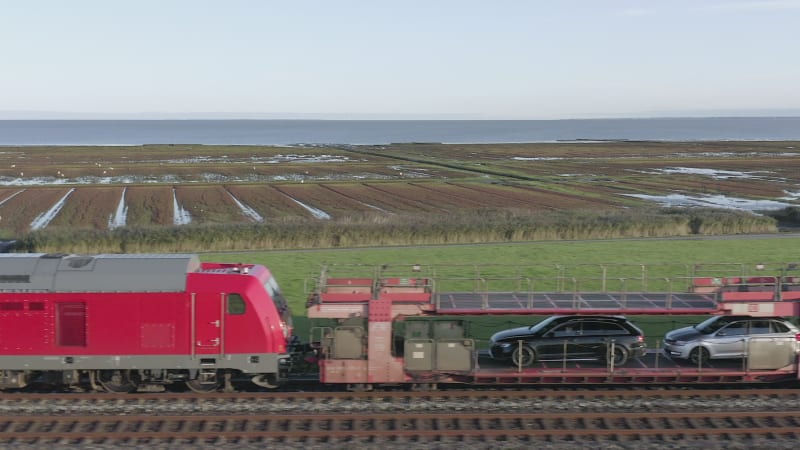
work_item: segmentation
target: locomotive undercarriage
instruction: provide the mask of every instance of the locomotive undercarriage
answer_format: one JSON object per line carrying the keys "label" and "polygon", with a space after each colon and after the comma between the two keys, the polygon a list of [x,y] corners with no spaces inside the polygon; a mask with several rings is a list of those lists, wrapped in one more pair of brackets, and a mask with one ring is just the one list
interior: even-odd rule
{"label": "locomotive undercarriage", "polygon": [[268,388],[277,388],[286,380],[277,373],[259,374],[243,373],[237,370],[227,369],[191,369],[187,370],[155,369],[136,370],[126,369],[112,369],[108,370],[74,370],[54,371],[0,370],[0,390],[32,388],[51,388],[120,393],[135,392],[162,392],[168,389],[180,389],[184,386],[194,392],[202,393],[215,392],[221,389],[226,392],[233,392],[237,390],[234,384],[252,383],[258,386]]}
{"label": "locomotive undercarriage", "polygon": [[263,354],[259,355],[204,355],[200,358],[165,356],[139,356],[129,357],[107,356],[63,356],[41,357],[36,359],[8,357],[0,359],[0,389],[21,389],[30,386],[47,386],[111,392],[159,392],[175,386],[184,387],[196,392],[234,391],[234,383],[249,383],[266,388],[276,388],[288,379],[291,363],[290,355]]}

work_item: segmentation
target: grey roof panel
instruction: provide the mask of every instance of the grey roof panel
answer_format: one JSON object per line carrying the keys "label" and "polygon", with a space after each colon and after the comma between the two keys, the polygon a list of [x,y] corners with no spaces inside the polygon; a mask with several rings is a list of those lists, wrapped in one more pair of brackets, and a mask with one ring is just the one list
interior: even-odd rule
{"label": "grey roof panel", "polygon": [[201,268],[198,256],[193,254],[112,254],[90,255],[54,255],[41,254],[0,254],[0,291],[96,292],[181,292],[186,290],[187,273],[196,272]]}

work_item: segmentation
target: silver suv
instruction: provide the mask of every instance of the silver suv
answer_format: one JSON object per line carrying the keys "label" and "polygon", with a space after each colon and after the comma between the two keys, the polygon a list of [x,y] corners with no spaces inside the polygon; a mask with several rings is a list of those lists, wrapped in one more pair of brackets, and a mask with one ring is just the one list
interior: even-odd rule
{"label": "silver suv", "polygon": [[794,347],[796,353],[800,336],[800,329],[785,319],[778,317],[726,316],[713,316],[700,324],[671,331],[666,334],[664,342],[664,349],[667,355],[676,358],[687,359],[695,364],[705,364],[711,359],[741,358],[746,356],[751,339],[771,340],[777,345],[784,345],[789,341]]}

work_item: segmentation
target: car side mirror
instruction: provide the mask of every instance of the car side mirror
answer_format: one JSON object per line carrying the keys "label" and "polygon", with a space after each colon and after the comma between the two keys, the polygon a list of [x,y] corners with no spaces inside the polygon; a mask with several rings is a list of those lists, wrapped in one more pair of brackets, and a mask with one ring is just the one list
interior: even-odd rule
{"label": "car side mirror", "polygon": [[717,336],[725,336],[728,334],[724,331],[719,331],[717,334]]}

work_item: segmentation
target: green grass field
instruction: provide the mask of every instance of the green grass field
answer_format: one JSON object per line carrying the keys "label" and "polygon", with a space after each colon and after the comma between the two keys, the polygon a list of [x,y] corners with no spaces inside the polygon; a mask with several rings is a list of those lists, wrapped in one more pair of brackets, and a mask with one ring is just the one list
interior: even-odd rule
{"label": "green grass field", "polygon": [[[362,276],[371,277],[376,267],[383,265],[409,267],[413,264],[440,267],[460,265],[466,276],[471,276],[475,266],[506,264],[511,275],[515,267],[558,264],[569,266],[609,264],[646,265],[672,264],[683,265],[730,263],[750,265],[766,264],[770,267],[782,267],[789,263],[800,262],[800,237],[734,237],[719,239],[655,239],[569,242],[563,241],[502,244],[375,248],[277,251],[239,253],[202,253],[201,258],[205,261],[259,263],[269,267],[282,287],[293,311],[298,336],[305,341],[308,335],[309,323],[305,318],[306,289],[325,264],[364,264]],[[633,319],[646,332],[649,346],[655,346],[667,330],[697,322],[702,318],[683,316],[640,316]],[[498,316],[471,321],[469,326],[473,336],[480,342],[497,330],[513,326],[535,323],[540,318],[528,316]]]}

